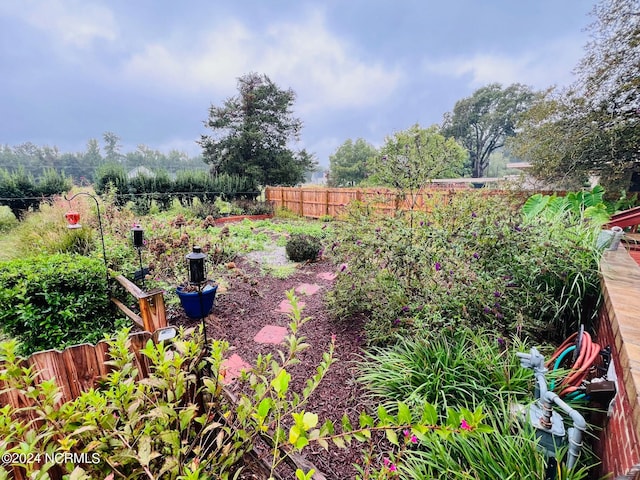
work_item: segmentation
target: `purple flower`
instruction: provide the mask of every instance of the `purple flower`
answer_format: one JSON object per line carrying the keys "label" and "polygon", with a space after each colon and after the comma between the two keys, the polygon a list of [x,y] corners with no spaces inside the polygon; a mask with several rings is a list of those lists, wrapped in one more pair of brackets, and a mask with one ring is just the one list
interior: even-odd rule
{"label": "purple flower", "polygon": [[396,326],[400,325],[401,321],[401,319],[400,318],[396,318],[393,322],[393,325]]}
{"label": "purple flower", "polygon": [[516,226],[515,229],[518,233],[519,232],[522,230],[520,226]]}
{"label": "purple flower", "polygon": [[341,266],[340,270],[341,272],[345,271],[345,270],[347,267],[347,265],[343,263]]}
{"label": "purple flower", "polygon": [[439,263],[441,262],[435,262],[435,263],[434,267],[436,271],[440,271],[442,268],[441,264]]}
{"label": "purple flower", "polygon": [[478,259],[479,259],[479,255],[476,251],[473,255],[473,258]]}
{"label": "purple flower", "polygon": [[496,313],[496,318],[500,320],[504,318],[504,317],[501,313],[497,312],[499,313]]}
{"label": "purple flower", "polygon": [[471,218],[476,218],[477,216],[476,212],[472,212],[471,216],[473,217]]}
{"label": "purple flower", "polygon": [[498,298],[501,297],[501,293],[498,291],[494,291],[494,297]]}
{"label": "purple flower", "polygon": [[497,301],[494,305],[495,308],[499,310],[501,307],[500,303],[498,302]]}
{"label": "purple flower", "polygon": [[402,312],[407,312],[409,311],[409,307],[407,306],[403,306],[402,308]]}
{"label": "purple flower", "polygon": [[360,246],[362,243],[360,240],[357,240],[356,243],[356,245]]}
{"label": "purple flower", "polygon": [[477,237],[477,233],[476,232],[472,232],[472,235],[474,238]]}
{"label": "purple flower", "polygon": [[504,351],[506,348],[506,341],[503,339],[505,338],[498,338],[497,340],[498,346],[501,351]]}
{"label": "purple flower", "polygon": [[487,314],[491,312],[491,309],[488,307],[486,305],[483,309],[483,311],[486,315]]}

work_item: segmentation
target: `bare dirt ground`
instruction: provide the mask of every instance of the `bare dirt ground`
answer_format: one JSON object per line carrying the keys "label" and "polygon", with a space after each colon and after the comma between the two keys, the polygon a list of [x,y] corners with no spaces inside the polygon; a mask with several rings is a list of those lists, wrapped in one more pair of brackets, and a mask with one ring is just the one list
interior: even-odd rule
{"label": "bare dirt ground", "polygon": [[[300,355],[301,362],[291,370],[293,391],[301,391],[306,380],[316,373],[316,368],[333,335],[335,335],[337,360],[311,399],[305,410],[319,414],[320,422],[330,419],[339,424],[344,412],[357,422],[358,413],[366,407],[362,387],[355,382],[354,362],[358,360],[364,344],[362,326],[358,321],[336,322],[330,318],[325,307],[324,296],[334,282],[326,275],[334,272],[334,266],[325,260],[308,264],[299,264],[294,274],[284,280],[262,274],[260,269],[261,255],[253,253],[251,257],[235,260],[236,268],[228,271],[226,291],[217,296],[212,313],[207,319],[207,332],[209,337],[227,340],[232,347],[228,355],[237,354],[248,364],[253,364],[258,354],[265,354],[286,348],[284,344],[278,345],[259,343],[254,340],[255,335],[266,325],[287,327],[290,322],[288,315],[280,311],[282,301],[286,299],[285,292],[305,284],[320,286],[318,292],[311,295],[296,293],[299,302],[304,303],[303,316],[312,317],[302,328],[300,332],[311,346]],[[352,464],[360,461],[360,444],[354,444],[349,448],[343,450],[331,445],[328,452],[316,445],[311,445],[304,450],[303,456],[329,479],[343,480],[355,478],[356,471]],[[264,256],[262,260],[271,264],[288,262],[281,251],[276,251]],[[176,312],[176,316],[169,319],[172,324],[185,325],[197,325],[199,320],[191,320]],[[230,389],[237,389],[237,385],[231,384]]]}

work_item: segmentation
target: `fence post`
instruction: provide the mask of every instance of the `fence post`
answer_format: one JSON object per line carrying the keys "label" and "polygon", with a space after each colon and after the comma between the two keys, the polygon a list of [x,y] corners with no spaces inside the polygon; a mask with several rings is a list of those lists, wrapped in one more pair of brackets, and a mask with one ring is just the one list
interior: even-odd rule
{"label": "fence post", "polygon": [[329,216],[329,189],[327,188],[325,192],[325,215]]}
{"label": "fence post", "polygon": [[304,216],[304,212],[303,193],[303,187],[300,187],[299,190],[299,212],[300,216]]}

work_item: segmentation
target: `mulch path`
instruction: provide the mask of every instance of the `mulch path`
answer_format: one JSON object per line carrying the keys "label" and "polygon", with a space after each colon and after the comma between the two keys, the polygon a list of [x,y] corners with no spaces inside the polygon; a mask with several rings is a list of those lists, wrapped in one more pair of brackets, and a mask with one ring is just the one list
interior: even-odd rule
{"label": "mulch path", "polygon": [[[304,303],[303,316],[312,318],[301,328],[300,333],[311,346],[299,355],[300,363],[291,369],[293,391],[301,392],[305,381],[316,373],[316,369],[334,334],[336,341],[335,357],[339,360],[332,365],[327,375],[310,399],[305,411],[318,413],[320,422],[330,419],[338,425],[344,413],[348,414],[355,425],[360,411],[365,408],[364,391],[354,380],[354,362],[359,360],[364,344],[362,325],[356,321],[348,323],[336,322],[329,317],[324,302],[324,296],[333,283],[331,275],[335,267],[327,261],[301,265],[293,275],[285,279],[262,275],[258,266],[253,262],[239,258],[235,263],[237,268],[227,271],[228,289],[217,296],[212,314],[207,317],[207,333],[209,337],[227,340],[231,347],[227,356],[252,365],[258,354],[274,353],[279,349],[285,350],[286,345],[270,343],[278,331],[263,331],[256,342],[255,337],[265,326],[288,327],[290,320],[282,303],[286,298],[285,291],[299,287],[300,293],[296,293],[299,304]],[[329,479],[343,480],[355,478],[356,471],[352,464],[360,461],[360,445],[355,442],[351,447],[343,450],[331,445],[328,452],[316,445],[310,445],[303,452],[303,456]],[[170,317],[170,323],[178,325],[199,325],[199,320],[191,320],[176,312],[176,316]],[[239,388],[235,381],[228,386],[232,390]],[[317,293],[312,293],[315,285],[320,287]]]}

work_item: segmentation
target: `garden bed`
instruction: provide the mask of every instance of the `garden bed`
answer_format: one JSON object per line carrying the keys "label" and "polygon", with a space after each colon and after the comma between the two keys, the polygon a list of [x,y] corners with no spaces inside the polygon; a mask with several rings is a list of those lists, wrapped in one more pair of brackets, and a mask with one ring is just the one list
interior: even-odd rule
{"label": "garden bed", "polygon": [[[321,287],[317,294],[309,295],[296,293],[300,303],[304,303],[303,316],[312,317],[302,328],[300,333],[311,346],[300,355],[301,362],[291,370],[293,391],[301,391],[305,380],[316,374],[316,369],[334,334],[336,341],[336,362],[311,398],[306,410],[317,413],[322,420],[330,419],[337,423],[345,412],[355,418],[365,406],[362,388],[354,382],[354,361],[358,360],[364,343],[362,325],[356,321],[347,325],[334,322],[329,317],[324,304],[324,295],[333,282],[317,276],[332,271],[334,267],[327,261],[300,265],[295,274],[284,280],[261,274],[259,267],[254,263],[244,259],[236,261],[236,268],[229,273],[227,292],[217,296],[213,312],[207,319],[208,336],[226,340],[232,345],[229,355],[237,355],[250,364],[260,354],[275,353],[278,348],[285,349],[284,345],[277,346],[254,341],[254,336],[266,325],[285,327],[289,324],[288,315],[279,311],[279,305],[285,298],[285,292],[304,284],[316,284]],[[360,444],[356,442],[350,448],[343,450],[331,446],[328,452],[312,444],[304,450],[304,457],[311,462],[329,479],[340,479],[355,478],[356,472],[352,464],[360,460]],[[189,319],[179,311],[175,311],[169,320],[174,325],[199,326],[199,320]],[[229,386],[232,392],[238,391],[238,383]]]}

